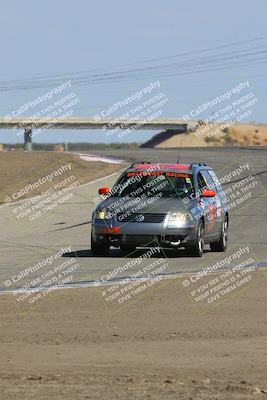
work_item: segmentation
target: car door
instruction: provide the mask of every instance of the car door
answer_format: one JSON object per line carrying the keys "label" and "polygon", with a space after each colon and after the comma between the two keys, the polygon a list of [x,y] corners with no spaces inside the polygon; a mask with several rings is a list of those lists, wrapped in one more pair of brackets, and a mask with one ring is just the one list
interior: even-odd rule
{"label": "car door", "polygon": [[[218,232],[217,209],[217,204],[216,197],[201,197],[200,201],[202,205],[204,214],[205,226],[205,236],[211,236],[216,235]],[[206,189],[215,190],[214,184],[210,176],[208,175],[206,170],[200,170],[197,176],[198,186],[200,195]]]}
{"label": "car door", "polygon": [[[217,186],[212,174],[213,171],[208,170],[204,170],[203,173],[206,180],[210,188],[216,191],[216,196],[211,200],[213,200],[212,204],[214,207],[214,215],[215,231],[218,233],[222,232],[221,231],[221,227],[222,221],[224,217],[224,207],[221,196],[222,187],[220,190],[218,186]],[[216,176],[215,173],[214,176]]]}

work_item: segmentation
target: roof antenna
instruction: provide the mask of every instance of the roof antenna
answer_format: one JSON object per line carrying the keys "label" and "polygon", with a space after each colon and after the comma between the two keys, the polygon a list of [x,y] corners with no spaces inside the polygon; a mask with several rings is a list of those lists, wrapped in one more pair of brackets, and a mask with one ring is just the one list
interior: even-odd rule
{"label": "roof antenna", "polygon": [[178,152],[177,164],[179,164],[181,151],[182,139],[183,139],[181,135],[180,140],[180,144]]}

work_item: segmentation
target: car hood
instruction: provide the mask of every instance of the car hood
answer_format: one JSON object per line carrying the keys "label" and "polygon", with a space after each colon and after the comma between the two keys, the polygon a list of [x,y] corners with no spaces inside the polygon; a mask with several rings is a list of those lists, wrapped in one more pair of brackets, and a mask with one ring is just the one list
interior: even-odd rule
{"label": "car hood", "polygon": [[101,202],[96,209],[105,209],[110,211],[114,213],[114,214],[127,212],[138,213],[164,213],[182,211],[188,211],[196,201],[191,199],[188,203],[188,199],[168,198],[164,198],[148,197],[144,199],[138,198],[133,198],[126,200],[122,197],[111,197]]}

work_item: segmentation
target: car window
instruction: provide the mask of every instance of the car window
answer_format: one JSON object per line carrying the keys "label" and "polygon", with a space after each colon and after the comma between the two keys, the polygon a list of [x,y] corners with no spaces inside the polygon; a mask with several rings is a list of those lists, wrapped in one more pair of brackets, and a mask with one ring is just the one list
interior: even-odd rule
{"label": "car window", "polygon": [[215,190],[216,190],[216,186],[213,179],[212,179],[211,175],[210,175],[208,170],[203,170],[202,173],[204,177],[207,184],[208,189]]}
{"label": "car window", "polygon": [[212,179],[217,189],[218,190],[222,190],[222,185],[221,185],[219,180],[214,171],[213,170],[209,170],[208,172]]}
{"label": "car window", "polygon": [[208,185],[202,172],[204,171],[200,172],[199,172],[197,176],[199,191],[202,192],[208,187]]}
{"label": "car window", "polygon": [[215,184],[216,189],[217,193],[221,200],[222,204],[227,204],[228,198],[227,200],[227,196],[218,178],[213,170],[209,170],[208,172]]}

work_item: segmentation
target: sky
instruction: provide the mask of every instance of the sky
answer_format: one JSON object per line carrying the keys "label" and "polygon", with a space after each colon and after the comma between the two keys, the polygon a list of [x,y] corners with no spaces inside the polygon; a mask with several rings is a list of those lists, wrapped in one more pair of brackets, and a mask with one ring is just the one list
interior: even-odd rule
{"label": "sky", "polygon": [[[34,115],[38,112],[45,116],[49,116],[49,107],[59,114],[70,111],[72,116],[92,117],[103,114],[115,104],[130,98],[129,103],[122,106],[109,116],[138,116],[140,104],[144,116],[153,116],[155,111],[159,118],[178,118],[189,115],[200,106],[237,87],[240,82],[249,82],[248,87],[197,116],[197,119],[207,118],[228,105],[230,101],[235,100],[252,92],[256,100],[246,121],[267,122],[266,114],[267,96],[266,86],[267,32],[266,21],[267,5],[266,0],[221,1],[207,0],[188,0],[184,2],[176,0],[142,0],[128,1],[116,0],[110,1],[78,0],[74,2],[56,1],[13,0],[1,3],[0,26],[0,43],[2,54],[0,65],[0,116],[12,115],[28,102],[32,102],[68,81],[72,82],[69,87],[29,109],[19,116]],[[156,131],[132,131],[119,138],[118,132],[57,130],[48,129],[36,133],[34,140],[40,142],[88,141],[92,142],[145,141]],[[21,132],[0,129],[1,143],[22,142]],[[148,93],[142,92],[152,83],[158,85]],[[137,92],[142,94],[140,98],[133,97]],[[155,104],[152,111],[146,104]],[[61,101],[66,106],[64,110],[59,105]]]}

